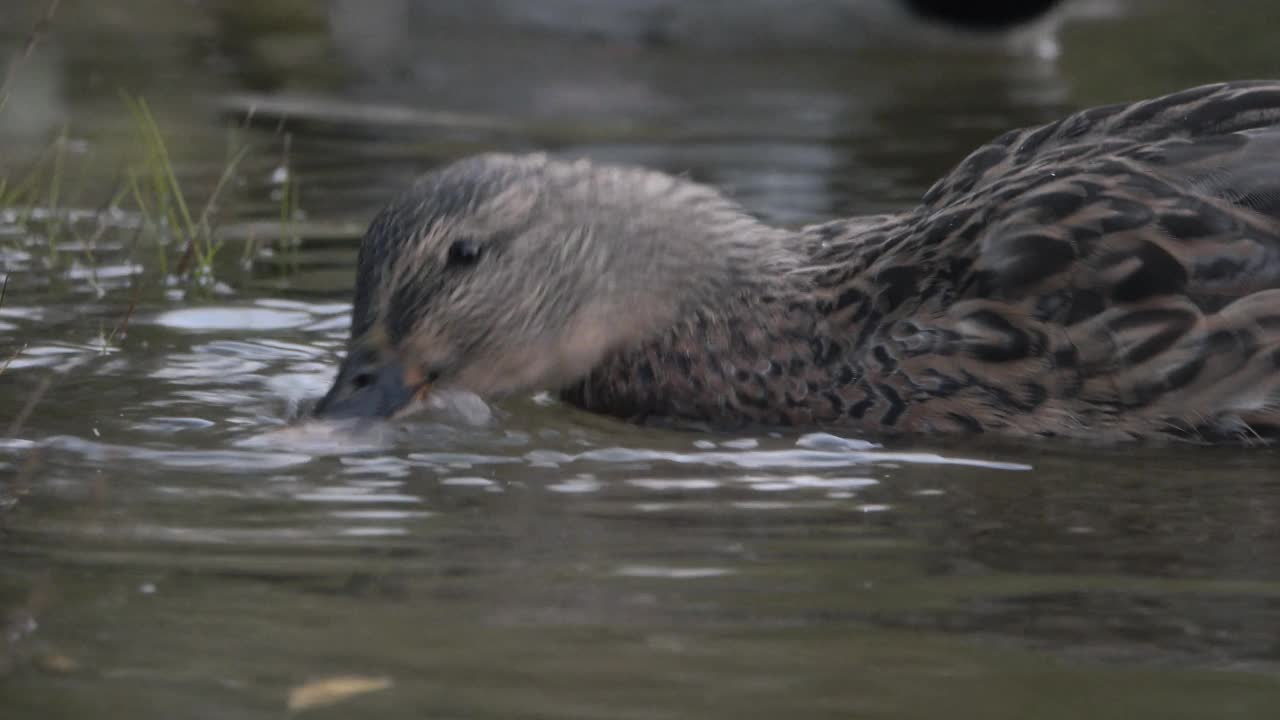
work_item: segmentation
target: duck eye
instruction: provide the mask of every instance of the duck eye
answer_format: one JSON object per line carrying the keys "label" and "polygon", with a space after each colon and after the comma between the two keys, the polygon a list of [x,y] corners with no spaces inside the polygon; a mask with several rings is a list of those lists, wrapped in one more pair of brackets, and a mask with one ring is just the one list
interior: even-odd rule
{"label": "duck eye", "polygon": [[455,240],[449,247],[447,261],[448,267],[463,267],[475,264],[481,255],[481,246],[477,240],[470,238]]}
{"label": "duck eye", "polygon": [[351,381],[352,385],[357,389],[363,389],[374,383],[374,378],[373,373],[363,372],[354,376]]}

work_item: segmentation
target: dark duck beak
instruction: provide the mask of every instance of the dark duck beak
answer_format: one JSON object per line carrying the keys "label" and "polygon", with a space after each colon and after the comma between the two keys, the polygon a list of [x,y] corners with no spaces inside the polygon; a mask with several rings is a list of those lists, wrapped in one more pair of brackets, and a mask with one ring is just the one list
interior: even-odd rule
{"label": "dark duck beak", "polygon": [[414,370],[407,370],[397,361],[351,354],[343,363],[332,387],[312,411],[315,417],[327,419],[368,418],[394,418],[410,413],[429,391],[430,383]]}

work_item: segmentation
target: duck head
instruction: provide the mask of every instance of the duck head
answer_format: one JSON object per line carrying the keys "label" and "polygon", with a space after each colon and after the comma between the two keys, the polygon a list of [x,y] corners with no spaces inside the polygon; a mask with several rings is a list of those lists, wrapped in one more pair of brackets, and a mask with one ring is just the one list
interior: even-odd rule
{"label": "duck head", "polygon": [[483,155],[463,160],[422,177],[373,219],[359,252],[351,338],[335,383],[314,410],[320,417],[395,417],[413,411],[433,388],[460,388],[490,399],[521,391],[556,390],[584,377],[609,354],[633,348],[675,326],[692,312],[712,312],[750,294],[761,279],[774,278],[795,260],[783,241],[785,234],[761,224],[713,189],[653,171],[552,160],[544,156]]}

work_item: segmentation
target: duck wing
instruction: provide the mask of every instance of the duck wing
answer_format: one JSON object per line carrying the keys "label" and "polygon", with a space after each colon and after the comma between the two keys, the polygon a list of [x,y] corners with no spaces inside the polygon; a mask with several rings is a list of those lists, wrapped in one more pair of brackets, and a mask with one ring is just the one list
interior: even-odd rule
{"label": "duck wing", "polygon": [[847,403],[868,410],[880,406],[879,422],[920,430],[988,429],[1025,434],[1128,438],[1168,436],[1198,440],[1280,438],[1280,82],[1247,82],[1208,86],[1138,103],[1091,109],[1043,127],[1011,132],[974,152],[926,194],[919,208],[849,247],[858,293],[868,304],[861,314],[858,395]]}

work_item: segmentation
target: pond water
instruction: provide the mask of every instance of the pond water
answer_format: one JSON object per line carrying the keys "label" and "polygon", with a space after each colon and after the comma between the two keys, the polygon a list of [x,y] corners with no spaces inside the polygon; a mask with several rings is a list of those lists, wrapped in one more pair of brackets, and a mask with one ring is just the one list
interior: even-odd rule
{"label": "pond water", "polygon": [[[536,149],[651,165],[719,184],[770,221],[790,224],[906,206],[970,148],[1009,127],[1045,121],[1072,109],[1220,79],[1280,75],[1273,34],[1280,11],[1270,0],[1103,2],[1061,29],[1057,59],[1009,48],[900,43],[832,51],[735,51],[552,33],[413,14],[411,4],[64,0],[34,47],[26,49],[46,3],[9,2],[0,13],[0,56],[20,58],[0,110],[0,179],[0,267],[7,278],[0,319],[0,717],[269,718],[294,709],[316,717],[562,718],[791,717],[1187,718],[1272,717],[1280,703],[1280,455],[1274,451],[1093,449],[1047,444],[899,443],[817,434],[702,435],[633,427],[533,397],[502,404],[487,423],[461,404],[404,424],[347,433],[289,430],[288,423],[328,385],[345,339],[354,256],[363,223],[414,174],[475,151]],[[192,281],[165,278],[193,265],[138,198],[177,204],[130,98],[148,104],[190,215],[207,214],[219,249]],[[308,706],[325,689],[340,703]]]}

